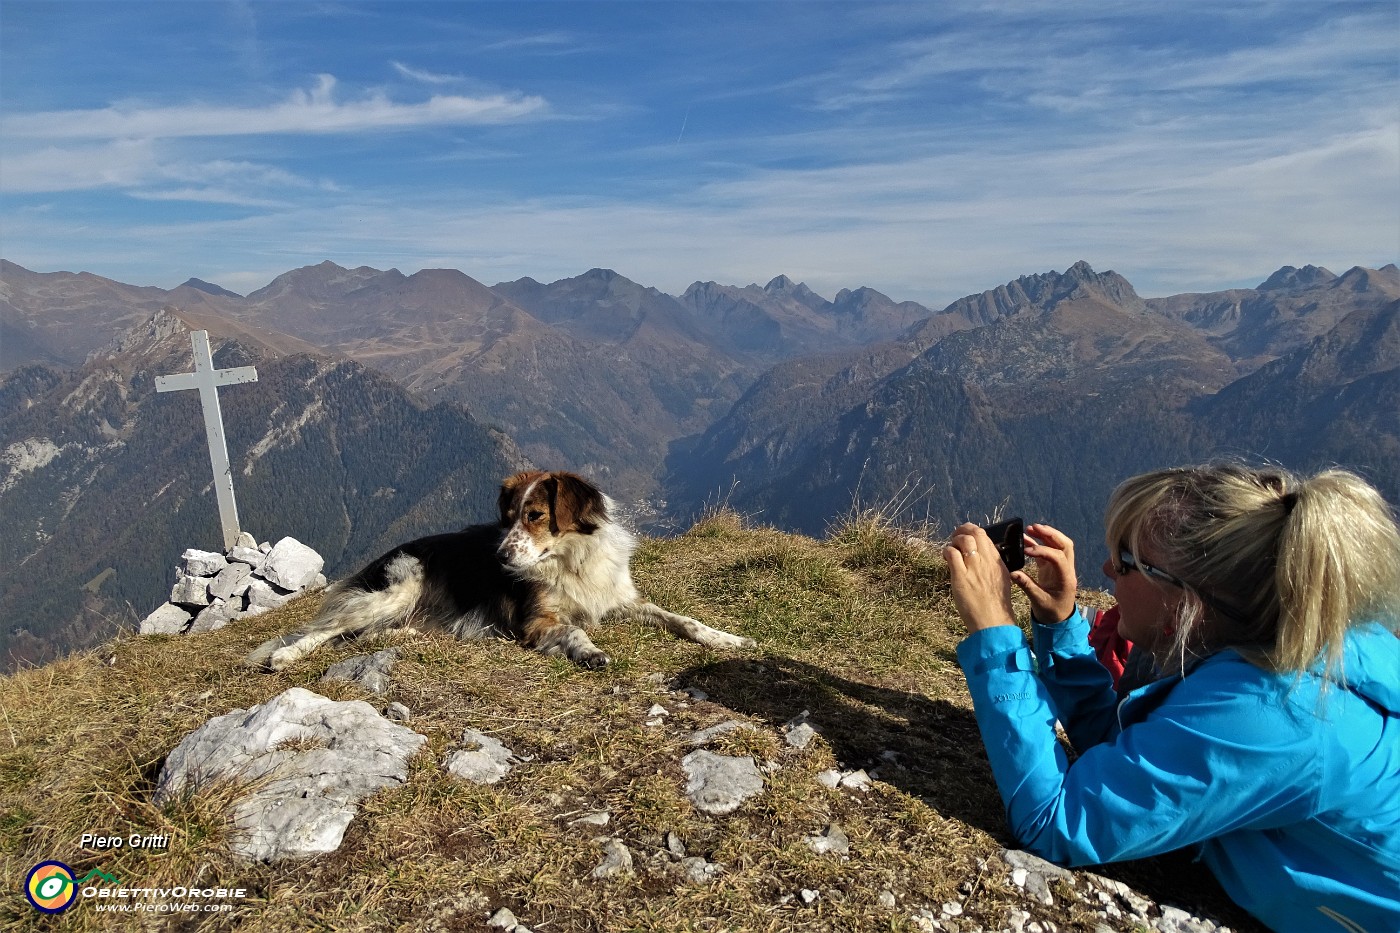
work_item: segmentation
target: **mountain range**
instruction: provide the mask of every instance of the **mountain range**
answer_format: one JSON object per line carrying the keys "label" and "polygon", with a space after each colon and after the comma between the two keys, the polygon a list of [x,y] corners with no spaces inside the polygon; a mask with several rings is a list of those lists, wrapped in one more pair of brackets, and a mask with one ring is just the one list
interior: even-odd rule
{"label": "mountain range", "polygon": [[[1122,277],[1078,263],[1065,272],[1032,276],[958,301],[894,341],[773,367],[723,418],[672,458],[666,483],[675,501],[694,503],[724,488],[733,507],[758,513],[781,526],[817,533],[856,498],[870,504],[909,501],[944,523],[1008,510],[1059,524],[1076,538],[1096,541],[1105,497],[1120,478],[1158,466],[1225,456],[1266,457],[1301,469],[1341,463],[1364,472],[1394,501],[1400,501],[1400,461],[1393,455],[1400,436],[1400,346],[1397,342],[1400,269],[1353,269],[1341,277],[1314,267],[1283,269],[1256,289],[1143,300]],[[972,322],[951,327],[949,316]]]}
{"label": "mountain range", "polygon": [[483,420],[510,434],[537,462],[565,462],[604,479],[623,496],[644,497],[658,493],[657,477],[671,439],[701,431],[728,408],[764,368],[779,360],[891,336],[928,310],[864,289],[827,302],[782,276],[760,289],[697,284],[677,299],[602,268],[546,285],[526,279],[488,287],[457,270],[433,269],[405,275],[397,270],[346,269],[329,262],[290,271],[245,297],[196,279],[170,291],[129,286],[88,274],[34,273],[7,261],[0,265],[0,333],[4,346],[0,368],[30,361],[78,366],[90,352],[164,306],[189,314],[217,316],[281,346],[344,356],[381,371],[424,399],[461,401]]}
{"label": "mountain range", "polygon": [[456,270],[347,269],[329,262],[289,271],[246,297],[195,278],[172,290],[127,285],[87,273],[36,273],[0,259],[0,523],[11,531],[0,548],[0,657],[38,661],[67,646],[90,643],[96,619],[124,625],[161,601],[179,548],[219,540],[195,393],[155,394],[152,376],[189,370],[188,329],[210,330],[220,366],[257,365],[260,381],[221,392],[244,524],[259,534],[297,536],[325,554],[332,576],[398,539],[458,525],[488,511],[501,475],[527,462],[590,473],[651,528],[682,520],[717,499],[779,526],[816,534],[853,505],[903,503],[907,518],[935,518],[942,527],[1004,511],[1055,522],[1077,538],[1096,542],[1103,501],[1118,479],[1146,468],[1222,455],[1266,457],[1300,469],[1337,462],[1366,473],[1392,501],[1400,501],[1400,269],[1282,267],[1256,287],[1143,299],[1124,277],[1077,263],[1066,270],[1025,276],[935,310],[858,287],[827,299],[781,274],[762,287],[698,282],[674,297],[601,268],[547,285],[528,278],[487,286]]}

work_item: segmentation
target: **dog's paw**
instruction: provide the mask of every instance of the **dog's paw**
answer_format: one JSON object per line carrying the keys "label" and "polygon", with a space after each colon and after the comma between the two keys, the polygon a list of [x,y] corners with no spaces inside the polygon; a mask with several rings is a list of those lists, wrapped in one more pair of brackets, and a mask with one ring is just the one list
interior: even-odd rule
{"label": "dog's paw", "polygon": [[272,653],[265,663],[265,668],[272,672],[280,672],[295,663],[303,655],[294,644],[280,649]]}
{"label": "dog's paw", "polygon": [[736,635],[706,626],[702,626],[700,631],[696,633],[693,640],[706,647],[714,649],[725,649],[748,648],[756,647],[756,643],[752,638]]}
{"label": "dog's paw", "polygon": [[571,659],[582,667],[593,670],[600,670],[607,666],[610,662],[610,658],[600,650],[595,649],[590,652],[582,652]]}
{"label": "dog's paw", "polygon": [[757,642],[749,637],[741,635],[730,635],[717,629],[711,629],[701,643],[708,647],[728,647],[728,649],[736,649],[736,647],[757,647]]}
{"label": "dog's paw", "polygon": [[275,659],[280,655],[285,655],[289,646],[297,643],[294,635],[283,635],[271,639],[265,642],[247,656],[243,662],[245,667],[259,672],[274,672],[282,670],[297,658],[285,659],[278,663]]}

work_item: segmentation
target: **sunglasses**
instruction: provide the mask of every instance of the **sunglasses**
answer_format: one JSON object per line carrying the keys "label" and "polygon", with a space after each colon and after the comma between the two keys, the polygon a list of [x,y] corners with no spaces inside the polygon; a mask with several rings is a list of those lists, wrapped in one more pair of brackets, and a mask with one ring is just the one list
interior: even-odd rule
{"label": "sunglasses", "polygon": [[1114,568],[1115,575],[1120,576],[1135,570],[1150,578],[1156,579],[1178,588],[1192,590],[1201,600],[1205,604],[1227,619],[1238,624],[1244,624],[1242,615],[1196,589],[1187,585],[1184,581],[1161,569],[1138,559],[1127,547],[1120,547],[1118,553],[1118,561]]}
{"label": "sunglasses", "polygon": [[1118,553],[1118,561],[1114,569],[1116,575],[1123,575],[1131,571],[1136,570],[1151,578],[1157,579],[1179,588],[1185,588],[1185,583],[1178,578],[1152,565],[1140,560],[1129,550],[1125,547],[1120,547]]}

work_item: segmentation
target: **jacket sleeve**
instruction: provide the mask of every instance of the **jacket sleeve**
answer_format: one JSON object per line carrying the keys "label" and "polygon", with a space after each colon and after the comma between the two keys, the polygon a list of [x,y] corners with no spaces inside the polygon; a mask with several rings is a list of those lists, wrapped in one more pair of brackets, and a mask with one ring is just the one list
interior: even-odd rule
{"label": "jacket sleeve", "polygon": [[1117,694],[1113,687],[1113,677],[1100,661],[1088,640],[1089,624],[1081,607],[1077,606],[1070,618],[1051,626],[1032,621],[1033,644],[1041,678],[1047,688],[1053,708],[1075,749],[1081,752],[1094,745],[1107,740],[1117,733]]}
{"label": "jacket sleeve", "polygon": [[1196,843],[1242,827],[1279,825],[1314,816],[1320,772],[1315,723],[1281,708],[1277,691],[1250,688],[1258,683],[1236,669],[1245,663],[1209,664],[1174,686],[1158,708],[1114,737],[1089,747],[1071,764],[1055,737],[1050,692],[1029,666],[1029,653],[1019,628],[1004,626],[973,633],[957,647],[990,762],[1007,814],[1009,827],[1020,846],[1065,866],[1091,864],[1152,856]]}

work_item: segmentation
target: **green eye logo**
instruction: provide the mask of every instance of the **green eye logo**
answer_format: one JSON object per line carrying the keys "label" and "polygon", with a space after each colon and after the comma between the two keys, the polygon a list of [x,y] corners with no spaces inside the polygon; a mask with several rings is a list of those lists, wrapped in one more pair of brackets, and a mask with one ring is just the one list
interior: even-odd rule
{"label": "green eye logo", "polygon": [[41,912],[55,914],[66,910],[76,898],[76,888],[72,871],[66,864],[55,861],[46,861],[37,865],[30,871],[26,880],[25,893],[31,905]]}

